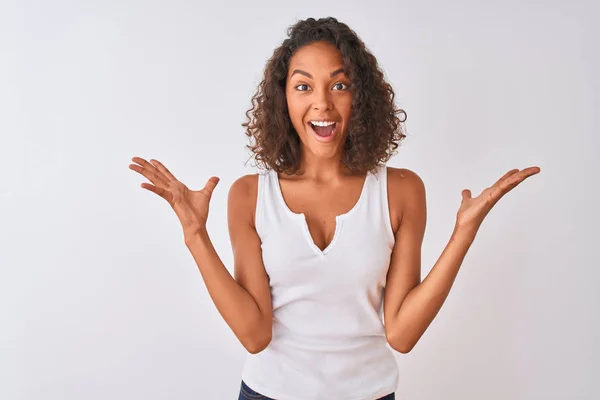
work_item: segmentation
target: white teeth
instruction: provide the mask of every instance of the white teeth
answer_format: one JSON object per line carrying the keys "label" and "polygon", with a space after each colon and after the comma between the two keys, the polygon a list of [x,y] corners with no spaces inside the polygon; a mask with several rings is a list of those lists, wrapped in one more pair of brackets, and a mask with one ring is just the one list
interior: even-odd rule
{"label": "white teeth", "polygon": [[329,126],[336,123],[333,121],[311,121],[309,122],[316,126],[320,126],[322,127]]}

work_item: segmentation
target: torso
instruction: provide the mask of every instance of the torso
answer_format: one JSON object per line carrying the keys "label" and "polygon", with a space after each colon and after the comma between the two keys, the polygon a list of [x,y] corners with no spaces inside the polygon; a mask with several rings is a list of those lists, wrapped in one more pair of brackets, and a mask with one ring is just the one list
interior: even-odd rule
{"label": "torso", "polygon": [[[243,378],[250,386],[272,398],[283,398],[286,394],[311,389],[311,398],[348,398],[349,393],[362,398],[375,398],[381,396],[366,396],[368,388],[360,384],[361,378],[374,383],[389,393],[397,386],[398,373],[395,360],[387,344],[383,316],[383,294],[395,242],[392,236],[398,229],[401,218],[402,198],[412,189],[400,177],[399,170],[391,168],[378,168],[365,186],[365,176],[347,176],[338,183],[318,184],[301,176],[288,176],[269,171],[248,179],[247,192],[242,196],[259,207],[243,207],[258,218],[254,225],[260,239],[261,255],[267,276],[273,311],[271,342],[264,350],[247,358]],[[344,374],[349,380],[334,396],[322,397]],[[379,179],[383,170],[387,179],[386,183]],[[324,365],[325,369],[315,369],[313,365]],[[386,200],[384,182],[388,188]]]}
{"label": "torso", "polygon": [[365,179],[365,175],[348,177],[339,186],[333,187],[326,185],[319,185],[299,177],[291,177],[279,173],[280,186],[284,199],[290,210],[296,213],[305,213],[307,226],[315,244],[322,250],[327,247],[333,238],[336,227],[335,217],[345,213],[352,209],[360,197]]}
{"label": "torso", "polygon": [[[324,249],[331,242],[335,229],[335,216],[342,214],[351,209],[358,200],[365,180],[365,175],[348,177],[346,182],[339,187],[333,188],[325,186],[317,186],[299,177],[293,177],[283,174],[279,174],[279,181],[284,199],[291,211],[305,214],[308,227],[314,242],[320,249]],[[402,217],[403,203],[403,191],[410,190],[404,178],[403,173],[406,169],[401,168],[387,167],[388,189],[388,197],[390,220],[394,234],[398,231]],[[251,213],[253,222],[256,210],[256,195],[258,188],[258,174],[253,174],[249,182],[250,199],[248,211]]]}
{"label": "torso", "polygon": [[[343,183],[335,187],[316,184],[300,177],[278,174],[282,193],[288,207],[292,212],[305,214],[308,228],[315,244],[322,250],[332,241],[336,227],[335,217],[349,211],[357,202],[362,191],[366,175],[346,177]],[[390,219],[394,235],[399,228],[402,212],[402,191],[406,190],[402,174],[404,170],[399,168],[387,167],[388,187],[388,198]],[[252,180],[253,192],[256,193],[258,178]]]}

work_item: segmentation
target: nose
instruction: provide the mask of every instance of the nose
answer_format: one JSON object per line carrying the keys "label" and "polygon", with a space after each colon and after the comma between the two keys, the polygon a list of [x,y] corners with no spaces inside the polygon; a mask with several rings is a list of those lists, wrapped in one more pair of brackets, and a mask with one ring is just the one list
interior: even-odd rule
{"label": "nose", "polygon": [[332,104],[330,94],[327,90],[315,90],[314,95],[313,105],[313,109],[321,111],[329,110],[332,108]]}

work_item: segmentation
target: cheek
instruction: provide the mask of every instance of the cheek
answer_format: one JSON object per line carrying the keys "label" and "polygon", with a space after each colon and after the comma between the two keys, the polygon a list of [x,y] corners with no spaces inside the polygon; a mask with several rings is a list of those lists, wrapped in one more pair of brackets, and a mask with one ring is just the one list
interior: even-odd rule
{"label": "cheek", "polygon": [[306,109],[302,102],[297,99],[293,97],[288,97],[286,101],[287,101],[288,111],[290,118],[295,125],[297,123],[302,125],[302,121],[306,112]]}
{"label": "cheek", "polygon": [[288,100],[288,113],[293,127],[298,134],[301,136],[304,130],[302,125],[303,113],[298,109],[298,105],[291,101],[290,103]]}
{"label": "cheek", "polygon": [[345,118],[349,117],[351,115],[352,111],[352,96],[343,96],[345,97],[340,97],[336,103],[336,107],[339,113]]}
{"label": "cheek", "polygon": [[290,118],[294,126],[297,127],[298,124],[301,123],[302,119],[302,114],[297,105],[292,103],[293,104],[288,104],[288,110]]}

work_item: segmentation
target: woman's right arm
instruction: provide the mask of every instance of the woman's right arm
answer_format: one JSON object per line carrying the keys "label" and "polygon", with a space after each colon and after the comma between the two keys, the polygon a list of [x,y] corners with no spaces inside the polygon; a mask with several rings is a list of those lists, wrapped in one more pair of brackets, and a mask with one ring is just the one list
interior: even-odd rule
{"label": "woman's right arm", "polygon": [[185,242],[198,266],[210,296],[222,317],[248,352],[255,354],[267,347],[272,338],[272,306],[269,279],[262,261],[261,242],[254,225],[254,217],[256,206],[257,174],[242,176],[232,184],[228,197],[228,227],[234,258],[234,278],[225,267],[211,243],[206,227],[194,234],[185,238]]}

